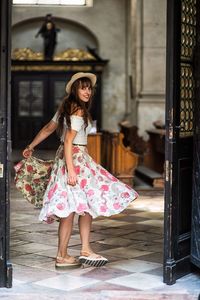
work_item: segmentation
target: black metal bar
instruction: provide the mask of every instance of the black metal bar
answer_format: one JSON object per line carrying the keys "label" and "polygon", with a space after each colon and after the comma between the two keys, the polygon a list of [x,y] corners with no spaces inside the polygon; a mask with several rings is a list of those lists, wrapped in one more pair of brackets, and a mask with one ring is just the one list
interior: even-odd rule
{"label": "black metal bar", "polygon": [[11,13],[11,0],[2,0],[0,4],[1,5],[0,16],[1,31],[0,44],[0,91],[0,287],[12,287],[12,266],[9,260],[9,241],[10,235],[9,231],[10,227],[10,205],[9,201],[10,179],[10,161],[11,145],[10,122],[11,117],[10,114],[10,102],[11,104],[10,95],[10,84],[11,80],[10,75],[10,45]]}

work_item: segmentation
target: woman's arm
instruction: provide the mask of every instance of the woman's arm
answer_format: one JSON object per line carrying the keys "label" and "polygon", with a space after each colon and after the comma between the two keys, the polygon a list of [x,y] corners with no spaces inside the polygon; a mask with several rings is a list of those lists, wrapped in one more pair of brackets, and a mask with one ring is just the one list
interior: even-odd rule
{"label": "woman's arm", "polygon": [[64,141],[64,153],[66,164],[67,169],[68,173],[67,183],[71,185],[75,185],[77,181],[77,176],[74,168],[72,156],[72,147],[73,141],[77,133],[77,131],[70,129],[72,130],[67,130]]}
{"label": "woman's arm", "polygon": [[58,124],[51,120],[51,121],[44,126],[38,133],[30,144],[25,148],[23,152],[23,156],[26,158],[30,156],[31,156],[35,146],[36,146],[44,140],[51,134],[55,131],[58,125]]}

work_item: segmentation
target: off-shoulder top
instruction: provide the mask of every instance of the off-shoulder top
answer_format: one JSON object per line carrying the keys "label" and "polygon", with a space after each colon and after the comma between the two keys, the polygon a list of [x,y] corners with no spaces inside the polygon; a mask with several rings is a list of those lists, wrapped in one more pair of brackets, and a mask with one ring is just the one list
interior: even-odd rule
{"label": "off-shoulder top", "polygon": [[[85,131],[85,126],[83,117],[75,115],[73,115],[70,117],[71,121],[71,129],[72,129],[78,132],[77,133],[73,141],[73,144],[76,144],[87,145],[87,137],[92,127],[91,123],[89,121]],[[62,133],[61,140],[63,143],[64,139],[66,131],[68,128],[65,120],[64,119],[63,135]],[[58,123],[58,112],[56,112],[52,119],[55,123]]]}

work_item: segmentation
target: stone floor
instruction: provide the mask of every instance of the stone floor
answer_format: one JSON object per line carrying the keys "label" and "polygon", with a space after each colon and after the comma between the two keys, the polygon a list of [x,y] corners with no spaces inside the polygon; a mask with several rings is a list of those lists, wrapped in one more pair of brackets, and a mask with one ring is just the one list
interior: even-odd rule
{"label": "stone floor", "polygon": [[[101,268],[85,267],[67,268],[63,270],[55,269],[54,263],[57,247],[57,231],[58,223],[49,225],[38,222],[39,211],[25,201],[12,184],[11,191],[11,261],[13,265],[13,289],[0,289],[0,299],[41,299],[74,299],[91,300],[109,299],[124,300],[128,299],[147,300],[156,300],[166,299],[177,300],[196,299],[200,291],[200,274],[191,274],[179,279],[175,285],[167,286],[162,281],[163,222],[163,191],[140,191],[140,197],[121,214],[108,218],[99,218],[94,220],[91,238],[92,248],[109,259],[109,263]],[[71,255],[78,256],[81,248],[76,219],[69,249]]]}

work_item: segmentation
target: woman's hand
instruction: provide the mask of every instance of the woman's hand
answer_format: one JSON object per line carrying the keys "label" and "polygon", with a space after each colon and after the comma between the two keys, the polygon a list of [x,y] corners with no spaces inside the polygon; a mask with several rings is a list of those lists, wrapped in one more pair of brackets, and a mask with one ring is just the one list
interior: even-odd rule
{"label": "woman's hand", "polygon": [[75,137],[77,133],[78,132],[72,129],[71,130],[67,130],[65,135],[64,142],[64,154],[66,163],[66,167],[68,171],[67,184],[74,186],[77,182],[77,175],[74,168],[73,159],[73,155],[72,144]]}
{"label": "woman's hand", "polygon": [[75,171],[73,170],[69,170],[71,171],[68,171],[67,183],[70,185],[74,186],[75,184],[76,186],[77,180],[77,176]]}
{"label": "woman's hand", "polygon": [[31,157],[34,150],[34,149],[29,146],[28,146],[23,150],[22,154],[24,158],[28,158]]}

